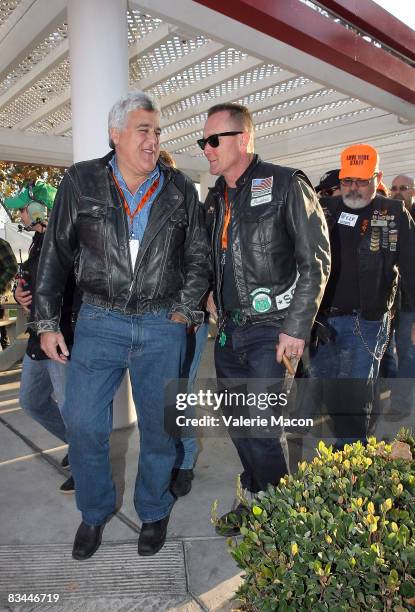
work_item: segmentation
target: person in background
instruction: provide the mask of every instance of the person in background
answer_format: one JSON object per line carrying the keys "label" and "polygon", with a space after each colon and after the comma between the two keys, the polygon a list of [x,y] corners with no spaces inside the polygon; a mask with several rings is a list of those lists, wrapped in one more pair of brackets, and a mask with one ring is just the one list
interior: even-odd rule
{"label": "person in background", "polygon": [[[414,412],[415,352],[415,312],[404,286],[401,286],[399,303],[395,320],[395,339],[397,359],[397,365],[396,380],[393,385],[392,398],[392,409],[389,415],[389,419],[398,421],[404,419]],[[400,174],[393,179],[391,186],[392,197],[403,202],[407,211],[415,222],[415,179],[407,174]]]}
{"label": "person in background", "polygon": [[[53,186],[39,180],[23,187],[17,195],[6,199],[4,205],[11,210],[19,210],[24,229],[34,233],[27,261],[22,264],[20,276],[14,291],[15,299],[29,315],[29,323],[28,327],[29,337],[26,352],[23,361],[20,388],[20,404],[25,412],[61,441],[67,443],[66,429],[61,414],[64,401],[67,369],[65,365],[49,359],[40,346],[40,340],[36,331],[34,312],[34,299],[37,289],[37,279],[40,255],[48,222],[48,211],[52,210],[56,191]],[[76,294],[75,281],[73,275],[68,279],[64,295],[60,328],[69,346],[73,344],[73,327],[79,305],[79,299]],[[74,479],[70,477],[60,487],[61,493],[74,493]]]}
{"label": "person in background", "polygon": [[335,169],[326,172],[320,179],[319,184],[316,186],[314,188],[319,198],[324,197],[329,197],[336,196],[340,195],[340,190],[339,169]]}
{"label": "person in background", "polygon": [[[11,280],[15,277],[18,268],[16,259],[10,244],[5,240],[0,238],[0,295],[2,295],[6,292],[10,285]],[[10,344],[8,337],[6,325],[5,326],[0,327],[0,343],[3,350],[5,350]],[[0,307],[0,320],[4,319],[4,309]]]}
{"label": "person in background", "polygon": [[311,347],[310,376],[321,379],[344,379],[344,386],[336,381],[327,385],[331,399],[329,412],[333,415],[333,426],[337,446],[341,447],[345,442],[366,441],[373,404],[374,387],[379,371],[379,364],[388,343],[391,325],[391,311],[395,297],[399,275],[411,309],[415,309],[415,276],[412,271],[415,258],[415,225],[402,203],[377,194],[377,189],[383,175],[379,167],[379,157],[376,149],[367,144],[355,144],[342,151],[340,175],[341,196],[321,199],[330,232],[332,263],[331,273],[318,315],[317,342]]}
{"label": "person in background", "polygon": [[391,194],[394,199],[398,199],[403,201],[407,210],[408,210],[412,217],[414,217],[415,197],[415,181],[414,177],[404,174],[402,174],[395,177],[392,182],[391,189]]}
{"label": "person in background", "polygon": [[[171,484],[171,491],[177,497],[181,497],[186,495],[190,492],[194,475],[194,466],[197,458],[198,450],[198,445],[195,437],[186,436],[182,438],[176,438],[176,449],[177,455],[175,464],[173,470]],[[208,337],[209,319],[209,314],[206,313],[204,322],[195,330],[191,328],[188,331],[186,353],[181,374],[181,378],[188,380],[187,389],[187,393],[192,393],[203,353],[205,349]],[[176,168],[176,164],[174,158],[167,150],[161,149],[159,156],[160,161],[169,167]],[[189,416],[192,407],[188,406],[186,414]]]}

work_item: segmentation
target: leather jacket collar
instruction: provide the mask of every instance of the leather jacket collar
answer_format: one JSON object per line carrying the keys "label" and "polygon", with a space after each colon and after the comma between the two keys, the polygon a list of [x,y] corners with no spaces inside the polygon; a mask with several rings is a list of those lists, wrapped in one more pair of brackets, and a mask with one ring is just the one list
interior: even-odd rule
{"label": "leather jacket collar", "polygon": [[[251,162],[243,174],[237,179],[236,184],[237,188],[239,189],[244,186],[252,172],[253,172],[255,168],[261,161],[261,160],[258,154],[254,154],[253,158]],[[210,188],[210,189],[214,195],[220,195],[224,193],[226,184],[224,177],[221,175],[216,181],[214,186]]]}

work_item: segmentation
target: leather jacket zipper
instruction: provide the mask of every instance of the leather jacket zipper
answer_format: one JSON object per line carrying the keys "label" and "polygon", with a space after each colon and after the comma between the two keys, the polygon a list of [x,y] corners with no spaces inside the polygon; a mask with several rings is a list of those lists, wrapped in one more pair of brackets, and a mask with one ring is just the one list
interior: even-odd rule
{"label": "leather jacket zipper", "polygon": [[[219,262],[216,266],[216,269],[218,281],[216,284],[217,290],[218,307],[219,320],[222,316],[223,311],[221,295],[223,275],[226,254],[224,250],[223,252],[221,246],[221,240],[220,233],[218,230],[216,237],[216,247],[215,249],[218,254],[217,261],[219,260]],[[216,220],[214,231],[216,231],[216,225],[218,229],[222,226],[223,220],[224,201],[223,197],[219,194],[219,219]]]}
{"label": "leather jacket zipper", "polygon": [[[132,265],[131,254],[129,246],[129,230],[127,216],[125,212],[123,202],[122,202],[117,188],[114,179],[112,172],[107,165],[107,170],[109,174],[114,188],[116,193],[117,199],[120,204],[123,211],[123,215],[125,232],[127,237],[127,256],[130,274],[130,276],[134,276],[134,270]],[[129,290],[130,293],[134,281],[134,277]]]}
{"label": "leather jacket zipper", "polygon": [[[138,266],[137,265],[136,273],[133,272],[133,279],[129,289],[128,301],[131,299],[133,287],[136,280],[136,275],[138,275],[139,269],[141,262],[141,260]],[[170,175],[165,175],[164,178],[163,184],[161,189],[157,195],[157,200],[158,200],[166,188],[170,180]],[[140,284],[137,288],[137,300],[140,293],[143,283],[144,275],[142,271],[140,280]],[[137,257],[138,259],[138,254]]]}

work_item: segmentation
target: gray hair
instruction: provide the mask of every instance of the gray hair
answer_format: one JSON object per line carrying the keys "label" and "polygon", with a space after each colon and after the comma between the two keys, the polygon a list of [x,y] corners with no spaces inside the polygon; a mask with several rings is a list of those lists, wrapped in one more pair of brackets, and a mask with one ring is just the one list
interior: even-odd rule
{"label": "gray hair", "polygon": [[[114,103],[109,112],[108,119],[108,131],[112,128],[120,129],[120,130],[124,129],[127,123],[127,116],[130,112],[141,109],[152,112],[161,112],[161,108],[156,100],[142,91],[138,90],[127,93]],[[115,147],[109,132],[109,145],[113,150]]]}

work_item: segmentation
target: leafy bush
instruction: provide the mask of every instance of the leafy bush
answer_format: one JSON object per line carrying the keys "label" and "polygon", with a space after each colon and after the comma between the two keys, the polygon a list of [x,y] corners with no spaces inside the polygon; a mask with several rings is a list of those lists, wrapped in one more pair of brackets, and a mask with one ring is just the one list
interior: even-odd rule
{"label": "leafy bush", "polygon": [[320,441],[316,457],[309,463],[300,463],[298,474],[281,479],[278,487],[270,486],[249,504],[241,531],[244,537],[240,543],[230,540],[231,554],[245,572],[244,581],[237,594],[245,610],[296,612],[304,610],[338,612],[368,610],[390,610],[397,612],[415,610],[415,463],[411,458],[410,447],[403,442],[396,442],[391,446],[371,438],[366,448],[360,442],[345,446],[343,451],[335,451]]}

